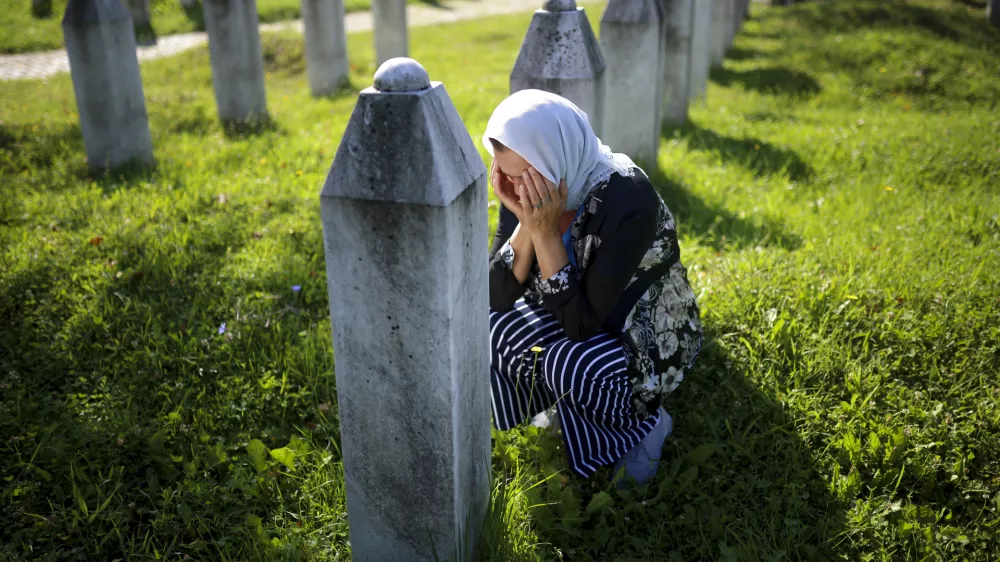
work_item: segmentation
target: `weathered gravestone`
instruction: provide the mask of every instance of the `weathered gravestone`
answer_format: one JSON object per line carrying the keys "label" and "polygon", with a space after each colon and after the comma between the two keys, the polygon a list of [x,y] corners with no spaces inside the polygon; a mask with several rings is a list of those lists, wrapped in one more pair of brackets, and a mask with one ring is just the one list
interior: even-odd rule
{"label": "weathered gravestone", "polygon": [[727,0],[727,18],[725,30],[725,53],[728,53],[733,43],[737,30],[738,25],[740,21],[738,4],[740,0]]}
{"label": "weathered gravestone", "polygon": [[554,93],[570,100],[587,114],[592,127],[598,135],[602,135],[605,86],[605,59],[583,8],[578,8],[574,0],[546,0],[542,9],[536,11],[521,46],[510,77],[510,93],[528,89],[537,89]]}
{"label": "weathered gravestone", "polygon": [[151,25],[150,20],[149,0],[125,0],[132,17],[137,43],[144,46],[156,45],[156,36]]}
{"label": "weathered gravestone", "polygon": [[406,4],[406,0],[372,0],[371,9],[372,13],[376,60],[379,65],[392,58],[408,56],[408,38]]}
{"label": "weathered gravestone", "polygon": [[486,167],[442,84],[429,82],[426,71],[412,59],[391,59],[377,70],[373,87],[362,90],[322,190],[321,208],[336,366],[336,379],[352,556],[355,561],[425,561],[450,559],[449,552],[458,547],[457,559],[469,559],[490,497],[490,419],[487,266],[483,243],[487,238]]}
{"label": "weathered gravestone", "polygon": [[258,28],[256,0],[203,0],[204,19],[208,38],[214,88],[220,120],[227,124],[262,122],[268,119],[262,52]]}
{"label": "weathered gravestone", "polygon": [[694,0],[693,9],[691,49],[691,66],[689,82],[689,100],[703,99],[707,91],[707,85],[710,72],[712,48],[712,12],[713,0]]}
{"label": "weathered gravestone", "polygon": [[195,7],[198,3],[198,0],[180,0],[180,2],[183,7],[187,9],[191,9]]}
{"label": "weathered gravestone", "polygon": [[987,18],[990,23],[996,27],[1000,27],[1000,0],[988,0],[987,9]]}
{"label": "weathered gravestone", "polygon": [[726,42],[729,17],[729,0],[713,0],[712,25],[712,46],[711,61],[713,66],[721,66],[724,60],[727,48]]}
{"label": "weathered gravestone", "polygon": [[312,96],[322,96],[337,92],[348,78],[349,66],[347,55],[343,0],[301,0],[304,29],[307,72]]}
{"label": "weathered gravestone", "polygon": [[663,36],[663,10],[659,0],[610,0],[601,19],[600,46],[606,61],[604,123],[603,140],[615,150],[644,161],[648,165],[655,165],[659,141],[659,129],[663,79],[650,79],[662,76]]}
{"label": "weathered gravestone", "polygon": [[687,120],[689,100],[689,82],[691,67],[691,46],[694,10],[694,0],[663,0],[665,29],[664,54],[664,88],[663,107],[661,119],[664,125],[679,126]]}
{"label": "weathered gravestone", "polygon": [[131,15],[119,0],[70,0],[67,5],[62,24],[84,144],[90,168],[111,168],[133,161],[149,164],[153,162],[153,148],[148,122]]}

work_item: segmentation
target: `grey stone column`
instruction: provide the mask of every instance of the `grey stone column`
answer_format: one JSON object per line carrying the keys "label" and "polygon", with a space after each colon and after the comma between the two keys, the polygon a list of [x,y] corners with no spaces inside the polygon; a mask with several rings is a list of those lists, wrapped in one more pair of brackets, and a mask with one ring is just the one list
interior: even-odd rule
{"label": "grey stone column", "polygon": [[227,124],[266,121],[268,117],[262,53],[258,28],[256,0],[203,0],[204,19],[208,38],[214,88],[220,120]]}
{"label": "grey stone column", "polygon": [[691,66],[689,82],[689,101],[705,98],[711,63],[712,47],[712,12],[713,0],[694,0],[691,46]]}
{"label": "grey stone column", "polygon": [[133,20],[133,24],[138,44],[145,46],[156,45],[156,37],[153,31],[150,21],[149,0],[125,0]]}
{"label": "grey stone column", "polygon": [[1000,0],[988,0],[986,11],[988,21],[995,27],[1000,27]]}
{"label": "grey stone column", "polygon": [[301,0],[302,16],[304,27],[307,72],[312,96],[323,96],[336,92],[347,81],[349,69],[347,54],[343,0]]}
{"label": "grey stone column", "polygon": [[739,0],[727,0],[727,6],[726,11],[727,17],[725,31],[725,52],[727,54],[733,43],[739,21],[738,12],[738,5]]}
{"label": "grey stone column", "polygon": [[536,11],[521,46],[510,77],[510,94],[525,89],[537,89],[554,93],[570,100],[587,114],[592,127],[598,135],[602,135],[605,85],[605,60],[584,9],[576,6],[575,0],[546,0],[542,9]]}
{"label": "grey stone column", "polygon": [[372,0],[371,6],[375,46],[376,60],[379,65],[392,58],[408,56],[408,41],[406,0]]}
{"label": "grey stone column", "polygon": [[687,120],[689,100],[689,80],[691,69],[691,46],[694,10],[694,0],[663,0],[665,25],[663,106],[661,120],[664,125],[679,126]]}
{"label": "grey stone column", "polygon": [[727,48],[726,40],[729,19],[728,14],[729,0],[713,0],[712,17],[712,48],[711,61],[713,66],[721,66],[724,60]]}
{"label": "grey stone column", "polygon": [[353,561],[421,561],[470,559],[490,497],[490,397],[488,336],[487,215],[486,167],[441,82],[430,82],[426,71],[412,59],[391,59],[377,70],[373,85],[360,94],[321,193],[321,208],[336,366],[335,371]]}
{"label": "grey stone column", "polygon": [[605,124],[602,139],[616,151],[644,161],[648,165],[655,165],[660,138],[659,133],[662,79],[650,83],[650,76],[662,76],[663,18],[661,0],[610,0],[601,19],[600,45],[606,62],[606,86],[603,116]]}
{"label": "grey stone column", "polygon": [[83,138],[89,166],[94,169],[111,168],[133,161],[149,164],[153,162],[153,149],[143,92],[131,15],[119,0],[70,0],[65,11],[62,26]]}

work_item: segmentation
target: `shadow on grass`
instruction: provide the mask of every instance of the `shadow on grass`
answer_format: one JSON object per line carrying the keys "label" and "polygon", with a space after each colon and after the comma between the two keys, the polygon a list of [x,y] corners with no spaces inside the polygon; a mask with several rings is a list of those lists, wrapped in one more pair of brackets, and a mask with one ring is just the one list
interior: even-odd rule
{"label": "shadow on grass", "polygon": [[285,131],[280,126],[274,119],[269,117],[237,121],[227,121],[222,123],[222,127],[225,137],[232,140],[253,137],[270,133],[276,133],[280,135],[285,135]]}
{"label": "shadow on grass", "polygon": [[202,3],[200,1],[196,1],[190,4],[182,1],[181,6],[187,18],[194,26],[197,31],[205,31],[204,15]]}
{"label": "shadow on grass", "polygon": [[[568,481],[552,478],[525,493],[527,504],[535,506],[530,515],[540,543],[547,543],[573,560],[833,560],[846,525],[845,508],[831,493],[827,481],[812,460],[810,445],[798,434],[794,418],[778,401],[761,390],[727,352],[727,344],[709,340],[694,370],[664,404],[675,418],[674,435],[667,441],[657,477],[646,487],[621,492],[607,484],[612,472],[606,467],[587,480],[572,476]],[[565,453],[550,450],[561,442],[546,437],[536,453],[540,460]],[[552,469],[551,461],[536,460],[536,482]],[[555,458],[560,467],[566,462]]]}
{"label": "shadow on grass", "polygon": [[740,217],[721,207],[707,204],[684,186],[659,170],[650,173],[650,179],[675,217],[681,235],[690,232],[700,239],[699,243],[708,245],[720,252],[728,246],[739,248],[761,245],[773,245],[792,250],[801,246],[801,239],[796,235],[789,233],[779,221],[757,216],[755,218],[759,224]]}
{"label": "shadow on grass", "polygon": [[[4,533],[9,545],[32,545],[56,559],[76,557],[93,560],[129,559],[136,540],[170,558],[185,553],[215,560],[220,554],[204,534],[218,531],[231,540],[249,540],[258,535],[246,520],[293,509],[298,480],[252,470],[245,459],[246,435],[261,439],[272,449],[298,433],[317,401],[332,402],[332,382],[303,375],[310,369],[328,372],[318,347],[300,335],[328,315],[321,279],[316,279],[293,300],[285,279],[265,274],[225,287],[216,281],[236,254],[256,240],[244,214],[230,213],[208,193],[188,214],[173,218],[191,237],[168,245],[158,241],[166,226],[135,218],[133,228],[93,246],[84,239],[74,249],[63,248],[56,259],[47,255],[6,276],[0,291],[0,371],[0,424],[4,437],[17,436],[16,447],[0,455],[0,471],[16,478],[0,484],[0,494],[20,489],[16,510],[42,515],[44,525],[26,517],[14,517]],[[310,231],[289,242],[285,259],[299,269],[323,251],[320,231]],[[98,516],[87,518],[75,505],[101,506]],[[260,392],[272,373],[277,373],[278,387]],[[313,436],[336,434],[335,427],[314,429]],[[223,334],[217,328],[222,321],[230,324]],[[318,297],[305,301],[306,290]],[[87,531],[79,531],[82,516]],[[100,540],[114,534],[119,540]],[[297,312],[283,313],[291,305]]]}
{"label": "shadow on grass", "polygon": [[990,26],[985,19],[957,6],[951,9],[933,10],[923,6],[901,0],[881,0],[847,3],[819,3],[794,12],[794,19],[814,33],[827,34],[856,32],[860,29],[881,29],[918,30],[937,38],[986,50],[995,54],[1000,53],[1000,31]]}
{"label": "shadow on grass", "polygon": [[662,129],[661,136],[666,139],[679,136],[687,141],[691,149],[715,152],[724,160],[733,162],[751,171],[758,176],[765,176],[787,174],[790,179],[797,181],[809,179],[814,175],[813,168],[792,150],[777,147],[759,138],[749,137],[738,138],[721,135],[712,130],[703,128],[691,121],[680,127]]}
{"label": "shadow on grass", "polygon": [[722,86],[739,85],[745,89],[757,91],[768,94],[781,94],[802,97],[812,96],[822,91],[819,83],[808,74],[803,72],[782,68],[756,68],[749,70],[741,71],[717,67],[711,70],[710,79]]}

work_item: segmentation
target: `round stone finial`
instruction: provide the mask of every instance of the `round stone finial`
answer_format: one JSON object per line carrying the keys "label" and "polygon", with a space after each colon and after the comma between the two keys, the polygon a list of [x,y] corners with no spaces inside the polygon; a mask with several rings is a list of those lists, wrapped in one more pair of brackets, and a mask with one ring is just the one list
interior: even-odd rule
{"label": "round stone finial", "polygon": [[543,10],[551,12],[570,11],[576,10],[577,6],[575,0],[545,0],[543,6]]}
{"label": "round stone finial", "polygon": [[379,67],[374,76],[374,88],[383,92],[411,92],[423,90],[431,87],[428,73],[416,60],[404,57],[398,57],[387,60]]}

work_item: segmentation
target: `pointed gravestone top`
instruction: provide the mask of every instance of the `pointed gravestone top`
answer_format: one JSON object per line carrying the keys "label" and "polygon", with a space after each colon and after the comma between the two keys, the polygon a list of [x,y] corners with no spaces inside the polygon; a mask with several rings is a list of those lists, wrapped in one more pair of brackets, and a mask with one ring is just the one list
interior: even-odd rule
{"label": "pointed gravestone top", "polygon": [[372,87],[365,88],[360,94],[321,193],[322,197],[339,197],[401,203],[447,206],[487,171],[443,84],[429,81],[428,72],[414,59],[399,57],[384,62],[375,73]]}
{"label": "pointed gravestone top", "polygon": [[61,25],[73,25],[89,23],[117,21],[131,19],[131,14],[120,0],[70,0],[66,8]]}
{"label": "pointed gravestone top", "polygon": [[404,57],[397,57],[388,60],[379,67],[374,76],[373,87],[380,92],[413,92],[428,89],[430,85],[429,75],[419,62],[413,59]]}
{"label": "pointed gravestone top", "polygon": [[546,0],[543,5],[543,10],[551,12],[570,11],[575,11],[577,7],[575,0]]}

